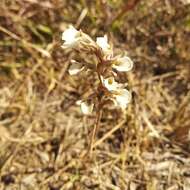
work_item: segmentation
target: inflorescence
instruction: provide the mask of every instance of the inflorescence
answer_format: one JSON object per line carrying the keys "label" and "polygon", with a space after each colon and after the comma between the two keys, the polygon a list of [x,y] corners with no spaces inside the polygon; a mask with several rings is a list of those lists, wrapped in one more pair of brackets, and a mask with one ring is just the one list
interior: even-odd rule
{"label": "inflorescence", "polygon": [[126,89],[124,84],[117,82],[115,79],[117,75],[117,72],[127,72],[131,70],[133,66],[132,60],[126,55],[114,55],[112,46],[108,43],[108,39],[106,35],[102,37],[97,37],[96,42],[88,35],[81,31],[76,29],[72,26],[68,26],[70,27],[64,31],[62,35],[62,39],[64,42],[61,48],[72,50],[76,50],[79,52],[96,55],[97,63],[90,64],[85,62],[81,63],[75,60],[72,60],[70,65],[68,71],[70,75],[75,75],[82,71],[91,70],[95,72],[98,75],[99,81],[97,88],[97,92],[96,92],[87,99],[85,100],[79,100],[78,103],[81,107],[82,112],[87,115],[92,113],[93,109],[100,109],[106,104],[111,102],[115,106],[124,110],[125,110],[127,106],[131,100],[131,93]]}

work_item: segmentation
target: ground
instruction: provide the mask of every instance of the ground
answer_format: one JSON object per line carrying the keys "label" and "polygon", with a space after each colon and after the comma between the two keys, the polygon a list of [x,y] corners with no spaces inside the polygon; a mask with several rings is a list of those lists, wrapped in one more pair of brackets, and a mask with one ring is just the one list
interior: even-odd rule
{"label": "ground", "polygon": [[[44,0],[3,0],[0,4],[0,157],[0,190],[99,190],[190,190],[190,184],[190,47],[190,5],[188,0],[117,0],[101,0],[97,1],[85,0]],[[68,68],[71,59],[79,55],[73,52],[68,52],[62,49],[61,33],[71,24],[87,33],[93,38],[107,34],[115,52],[126,51],[134,63],[133,71],[119,76],[123,82],[127,82],[133,96],[132,101],[124,113],[109,107],[104,108],[99,130],[96,139],[94,151],[90,154],[86,155],[90,139],[90,133],[93,129],[96,117],[95,113],[89,116],[84,116],[76,102],[89,94],[91,90],[90,86],[92,82],[97,83],[94,75],[82,74],[72,77],[68,75]],[[81,54],[80,59],[85,57]]]}

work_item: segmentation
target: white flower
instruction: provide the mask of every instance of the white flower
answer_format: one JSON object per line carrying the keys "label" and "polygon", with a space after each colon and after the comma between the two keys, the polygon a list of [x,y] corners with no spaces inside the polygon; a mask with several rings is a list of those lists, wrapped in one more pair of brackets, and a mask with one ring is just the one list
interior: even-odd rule
{"label": "white flower", "polygon": [[110,77],[105,79],[104,80],[102,76],[102,80],[105,87],[110,91],[116,91],[120,86],[121,88],[121,85],[115,81],[114,77]]}
{"label": "white flower", "polygon": [[84,68],[83,64],[74,60],[71,60],[71,64],[68,70],[68,71],[70,75],[74,75],[82,71]]}
{"label": "white flower", "polygon": [[103,36],[105,37],[97,37],[96,41],[97,45],[101,48],[103,52],[107,54],[111,52],[111,47],[108,43],[108,39],[106,35]]}
{"label": "white flower", "polygon": [[127,106],[131,100],[131,94],[128,90],[124,89],[121,89],[117,91],[118,92],[113,95],[114,99],[112,99],[112,100],[116,106],[117,106],[124,110],[124,108],[125,110]]}
{"label": "white flower", "polygon": [[70,27],[64,31],[62,35],[62,39],[64,42],[65,43],[61,46],[64,48],[71,48],[77,45],[78,41],[80,41],[81,36],[81,32],[77,30],[72,26],[68,26]]}
{"label": "white flower", "polygon": [[83,114],[88,115],[92,113],[94,105],[92,104],[90,104],[86,102],[82,102],[81,105],[81,109],[83,113]]}
{"label": "white flower", "polygon": [[126,72],[131,70],[133,66],[133,61],[127,56],[123,56],[125,57],[118,57],[114,62],[112,66],[114,68],[118,71],[122,72]]}
{"label": "white flower", "polygon": [[82,114],[88,115],[92,113],[94,106],[94,104],[90,101],[83,101],[79,100],[78,102],[77,100],[77,104],[81,106],[81,111],[84,113]]}
{"label": "white flower", "polygon": [[114,77],[110,77],[105,79],[102,78],[103,85],[107,88],[107,90],[111,92],[110,98],[113,102],[115,106],[119,107],[124,110],[127,106],[128,104],[131,100],[131,93],[127,90],[122,88],[123,86],[123,85],[115,81]]}

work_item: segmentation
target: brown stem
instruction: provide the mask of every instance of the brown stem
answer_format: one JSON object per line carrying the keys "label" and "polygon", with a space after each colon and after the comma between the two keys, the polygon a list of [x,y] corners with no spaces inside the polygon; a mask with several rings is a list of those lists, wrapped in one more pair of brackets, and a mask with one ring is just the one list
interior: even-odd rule
{"label": "brown stem", "polygon": [[92,133],[90,144],[90,154],[91,154],[93,150],[93,146],[94,142],[97,132],[99,129],[100,125],[100,121],[102,113],[102,111],[100,107],[101,106],[98,106],[97,117],[96,118],[96,122],[94,127]]}
{"label": "brown stem", "polygon": [[97,71],[99,82],[100,80],[100,85],[102,88],[103,85],[101,77],[99,73]]}
{"label": "brown stem", "polygon": [[95,54],[99,61],[98,65],[97,66],[97,72],[96,70],[98,77],[99,81],[100,81],[98,89],[97,98],[98,98],[98,102],[96,118],[96,122],[92,132],[92,136],[91,137],[89,149],[90,153],[91,154],[93,150],[93,145],[98,129],[99,131],[101,117],[102,113],[102,96],[103,96],[100,89],[102,89],[103,85],[103,83],[101,77],[101,71],[103,63],[104,65],[104,60],[103,60],[101,55],[101,51],[97,50],[96,52],[95,50]]}
{"label": "brown stem", "polygon": [[[89,151],[90,149],[90,154],[91,154],[93,150],[93,146],[94,142],[97,132],[99,129],[100,125],[100,121],[102,113],[102,97],[101,95],[99,96],[98,94],[98,104],[97,108],[96,121],[95,125],[93,129],[90,143],[90,147]],[[100,88],[103,86],[101,77],[99,72],[97,69],[97,74],[100,82],[99,86],[100,84]]]}

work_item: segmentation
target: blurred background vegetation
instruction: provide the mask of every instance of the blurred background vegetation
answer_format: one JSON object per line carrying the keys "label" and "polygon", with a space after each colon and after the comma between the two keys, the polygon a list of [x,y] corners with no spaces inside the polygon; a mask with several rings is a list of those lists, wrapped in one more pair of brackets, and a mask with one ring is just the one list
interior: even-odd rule
{"label": "blurred background vegetation", "polygon": [[[25,190],[31,189],[70,190],[142,190],[190,190],[190,160],[189,156],[190,146],[190,51],[190,0],[49,0],[0,0],[0,7],[0,161],[0,189]],[[116,51],[127,51],[134,62],[133,72],[120,75],[123,82],[128,82],[133,94],[133,100],[127,110],[127,114],[123,115],[118,111],[105,108],[97,138],[96,148],[91,156],[83,158],[81,155],[86,151],[89,140],[89,136],[94,124],[95,115],[84,117],[81,113],[76,101],[88,95],[90,90],[89,85],[95,80],[94,76],[80,75],[73,78],[68,75],[67,69],[71,59],[76,57],[75,53],[69,53],[61,49],[61,33],[71,24],[87,33],[93,38],[107,34]],[[85,56],[81,54],[81,59]]]}

